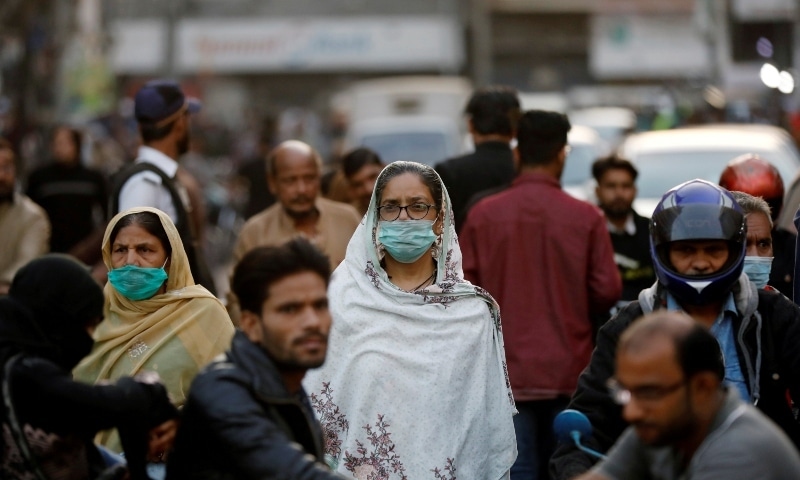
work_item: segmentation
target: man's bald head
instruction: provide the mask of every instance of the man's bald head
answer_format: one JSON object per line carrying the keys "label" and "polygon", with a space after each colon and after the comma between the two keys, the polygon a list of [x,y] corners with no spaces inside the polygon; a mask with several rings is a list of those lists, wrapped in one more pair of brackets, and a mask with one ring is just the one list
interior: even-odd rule
{"label": "man's bald head", "polygon": [[269,175],[274,177],[278,174],[279,170],[286,159],[299,159],[303,158],[313,160],[320,172],[322,168],[322,161],[318,152],[312,147],[306,143],[298,140],[287,140],[277,145],[269,154],[267,158],[267,171]]}

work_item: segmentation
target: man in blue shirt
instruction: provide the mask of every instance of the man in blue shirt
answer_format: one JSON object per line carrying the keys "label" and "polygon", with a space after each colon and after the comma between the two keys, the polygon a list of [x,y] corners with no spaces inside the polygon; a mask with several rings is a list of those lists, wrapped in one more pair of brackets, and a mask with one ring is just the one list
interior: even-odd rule
{"label": "man in blue shirt", "polygon": [[[779,293],[756,287],[742,271],[746,250],[747,225],[744,213],[728,190],[702,180],[693,180],[677,186],[666,193],[654,211],[650,226],[651,254],[658,282],[640,293],[638,299],[624,308],[599,330],[596,349],[588,366],[582,373],[569,406],[587,414],[594,427],[594,434],[585,442],[591,449],[606,452],[627,426],[620,407],[608,395],[606,383],[614,371],[614,357],[621,332],[644,314],[661,309],[683,311],[700,324],[711,330],[721,347],[726,365],[725,381],[782,428],[795,445],[800,445],[800,427],[794,417],[787,393],[794,399],[800,399],[800,350],[796,346],[800,340],[800,309]],[[568,479],[589,469],[595,460],[573,446],[561,445],[551,460],[551,472],[556,479]]]}

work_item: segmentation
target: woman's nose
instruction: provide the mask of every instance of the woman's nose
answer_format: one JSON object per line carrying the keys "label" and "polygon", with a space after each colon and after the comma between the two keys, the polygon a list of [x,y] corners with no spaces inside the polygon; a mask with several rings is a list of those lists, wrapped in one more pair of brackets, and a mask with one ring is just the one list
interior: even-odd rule
{"label": "woman's nose", "polygon": [[139,257],[135,250],[128,250],[126,260],[126,264],[131,265],[140,266],[139,263]]}

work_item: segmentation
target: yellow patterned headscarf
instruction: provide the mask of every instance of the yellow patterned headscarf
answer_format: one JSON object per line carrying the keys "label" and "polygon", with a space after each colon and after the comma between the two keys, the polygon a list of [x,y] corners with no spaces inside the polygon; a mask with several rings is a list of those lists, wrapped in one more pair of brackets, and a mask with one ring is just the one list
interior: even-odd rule
{"label": "yellow patterned headscarf", "polygon": [[[176,406],[183,406],[191,382],[201,368],[229,347],[234,329],[226,310],[219,300],[203,287],[194,283],[187,257],[177,229],[167,214],[157,209],[146,207],[140,207],[127,210],[116,215],[107,226],[102,246],[103,259],[108,269],[112,270],[110,235],[116,224],[125,216],[141,212],[152,212],[158,216],[169,240],[172,251],[166,284],[166,292],[145,300],[133,301],[120,294],[109,282],[104,289],[105,296],[104,319],[93,334],[95,343],[91,353],[74,370],[75,379],[91,383],[114,380],[146,371],[157,372]],[[99,442],[117,451],[121,448],[115,435],[103,434]]]}

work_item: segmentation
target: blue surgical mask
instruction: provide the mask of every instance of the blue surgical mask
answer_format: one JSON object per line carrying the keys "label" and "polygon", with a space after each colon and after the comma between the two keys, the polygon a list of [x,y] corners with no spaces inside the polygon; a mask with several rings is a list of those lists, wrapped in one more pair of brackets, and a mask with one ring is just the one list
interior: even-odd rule
{"label": "blue surgical mask", "polygon": [[148,299],[153,297],[167,279],[168,275],[164,269],[165,264],[160,268],[140,267],[133,265],[126,265],[122,267],[114,269],[108,272],[108,280],[119,293],[129,299],[136,301]]}
{"label": "blue surgical mask", "polygon": [[767,285],[771,271],[771,267],[773,259],[772,257],[746,256],[744,260],[744,270],[751,282],[753,282],[759,289],[763,288]]}
{"label": "blue surgical mask", "polygon": [[424,255],[430,248],[437,237],[433,230],[434,220],[397,220],[393,221],[379,221],[378,240],[384,247],[390,256],[401,263],[413,263]]}

